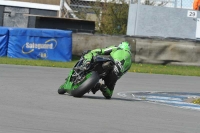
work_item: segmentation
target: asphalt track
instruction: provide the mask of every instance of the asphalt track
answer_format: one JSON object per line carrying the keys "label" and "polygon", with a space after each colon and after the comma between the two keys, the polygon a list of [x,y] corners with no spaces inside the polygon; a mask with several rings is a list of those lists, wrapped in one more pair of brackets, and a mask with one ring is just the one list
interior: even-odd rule
{"label": "asphalt track", "polygon": [[57,95],[57,88],[62,84],[70,69],[26,66],[6,65],[0,65],[0,133],[79,133],[158,133],[199,133],[200,129],[200,118],[199,111],[179,108],[157,104],[153,104],[148,102],[127,99],[118,96],[117,93],[127,91],[149,91],[182,92],[200,92],[200,77],[178,76],[161,75],[128,73],[118,81],[112,99],[108,100],[104,99],[100,92],[95,95],[91,94],[87,94],[82,98],[76,98],[66,95]]}

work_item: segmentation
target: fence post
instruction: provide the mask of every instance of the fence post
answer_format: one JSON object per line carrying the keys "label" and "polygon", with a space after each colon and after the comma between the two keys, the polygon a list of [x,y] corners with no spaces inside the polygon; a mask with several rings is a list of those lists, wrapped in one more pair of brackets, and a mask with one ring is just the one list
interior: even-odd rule
{"label": "fence post", "polygon": [[59,17],[62,17],[62,13],[64,4],[64,0],[60,0],[60,6]]}

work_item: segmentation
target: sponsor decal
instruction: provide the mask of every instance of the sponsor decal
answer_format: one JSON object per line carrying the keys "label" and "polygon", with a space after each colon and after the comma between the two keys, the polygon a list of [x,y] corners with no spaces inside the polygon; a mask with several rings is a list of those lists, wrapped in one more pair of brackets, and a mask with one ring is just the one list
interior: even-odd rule
{"label": "sponsor decal", "polygon": [[[57,43],[56,39],[50,39],[46,41],[44,42],[46,43],[41,44],[43,43],[35,43],[25,42],[27,43],[23,45],[22,48],[22,53],[25,54],[29,54],[33,52],[37,49],[38,50],[48,50],[55,49],[57,45]],[[47,53],[43,53],[42,56],[46,56],[45,54]]]}
{"label": "sponsor decal", "polygon": [[120,61],[115,61],[115,64],[121,69],[119,71],[123,72],[124,70],[124,68]]}

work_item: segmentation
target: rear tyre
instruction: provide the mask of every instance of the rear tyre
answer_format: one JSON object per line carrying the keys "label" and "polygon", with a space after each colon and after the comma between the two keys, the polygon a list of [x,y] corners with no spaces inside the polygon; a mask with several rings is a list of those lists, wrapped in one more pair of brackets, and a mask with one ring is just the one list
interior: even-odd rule
{"label": "rear tyre", "polygon": [[72,91],[71,90],[71,95],[75,97],[81,97],[86,93],[90,91],[90,89],[94,87],[99,80],[100,79],[98,73],[93,71],[91,76],[82,84],[76,89]]}

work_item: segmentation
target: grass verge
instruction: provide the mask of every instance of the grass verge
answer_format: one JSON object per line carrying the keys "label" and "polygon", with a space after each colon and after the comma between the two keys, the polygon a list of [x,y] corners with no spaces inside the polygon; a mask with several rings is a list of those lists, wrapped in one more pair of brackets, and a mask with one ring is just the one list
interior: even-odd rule
{"label": "grass verge", "polygon": [[[144,64],[132,63],[132,65],[129,71],[129,72],[140,73],[159,74],[175,75],[190,76],[200,76],[199,70],[200,72],[200,67],[196,66],[182,66],[170,65],[166,65]],[[53,67],[68,68],[72,68],[79,59],[79,57],[77,56],[73,56],[72,61],[68,62],[60,62],[45,60],[38,60],[22,59],[16,58],[0,57],[0,64],[8,64],[21,65],[38,66]]]}
{"label": "grass verge", "polygon": [[195,104],[200,104],[200,98],[198,99],[196,99],[191,102]]}
{"label": "grass verge", "polygon": [[60,62],[45,60],[36,60],[26,59],[12,58],[4,57],[0,57],[0,64],[6,64],[21,65],[36,66],[52,67],[68,68],[72,68],[78,60],[80,58],[77,56],[73,56],[73,57],[72,61],[68,62]]}

